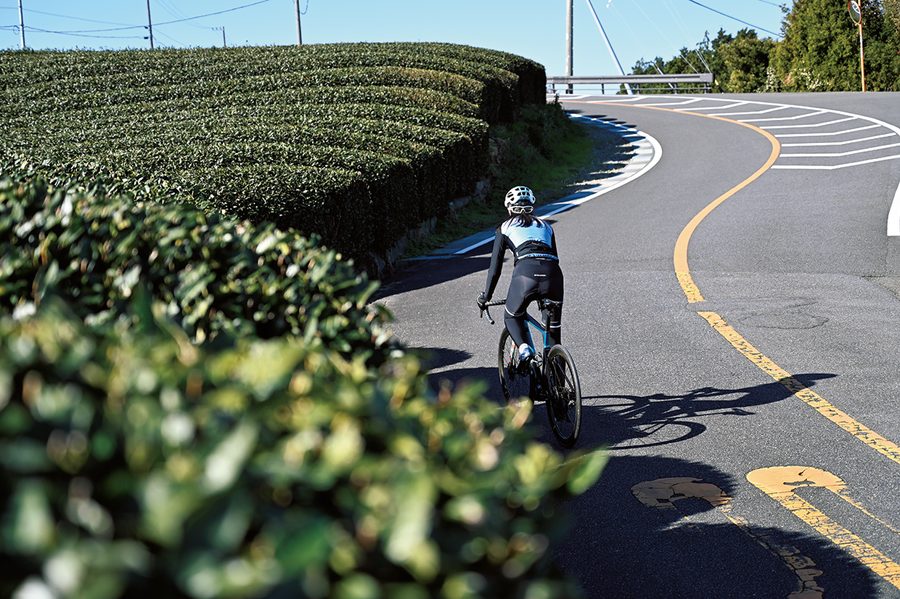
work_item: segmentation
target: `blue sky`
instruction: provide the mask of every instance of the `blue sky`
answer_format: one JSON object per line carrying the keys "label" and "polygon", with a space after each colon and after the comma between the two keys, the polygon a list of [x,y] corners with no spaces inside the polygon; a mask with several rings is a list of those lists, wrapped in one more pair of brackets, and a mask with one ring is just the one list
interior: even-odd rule
{"label": "blue sky", "polygon": [[[367,41],[447,41],[497,49],[527,56],[545,65],[549,76],[563,74],[565,65],[565,0],[312,0],[300,0],[304,43]],[[626,72],[641,58],[673,57],[683,45],[693,49],[707,30],[712,35],[721,28],[733,34],[744,25],[696,4],[701,4],[778,34],[783,16],[778,4],[793,0],[592,0]],[[296,42],[295,0],[151,0],[156,46],[209,46],[222,44],[222,32],[211,28],[224,27],[228,45],[290,44]],[[86,32],[66,35],[41,32],[36,29],[65,32],[147,25],[146,0],[24,0],[27,46],[36,49],[149,47],[144,28]],[[575,0],[575,46],[574,69],[576,75],[614,74],[616,70],[584,0]],[[0,0],[0,49],[19,48],[19,33],[10,27],[18,24],[17,0]],[[167,25],[162,23],[254,3],[258,4],[223,14]]]}

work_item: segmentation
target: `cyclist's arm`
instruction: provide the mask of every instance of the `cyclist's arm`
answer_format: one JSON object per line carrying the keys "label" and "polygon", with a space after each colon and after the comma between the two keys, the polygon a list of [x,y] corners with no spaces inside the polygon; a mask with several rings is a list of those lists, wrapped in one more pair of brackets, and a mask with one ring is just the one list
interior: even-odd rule
{"label": "cyclist's arm", "polygon": [[503,263],[503,259],[505,252],[505,245],[504,236],[498,227],[496,231],[490,266],[488,270],[485,291],[485,299],[490,300],[498,282],[501,274]]}
{"label": "cyclist's arm", "polygon": [[551,244],[552,252],[555,256],[559,256],[559,254],[557,248],[555,233],[551,228]]}

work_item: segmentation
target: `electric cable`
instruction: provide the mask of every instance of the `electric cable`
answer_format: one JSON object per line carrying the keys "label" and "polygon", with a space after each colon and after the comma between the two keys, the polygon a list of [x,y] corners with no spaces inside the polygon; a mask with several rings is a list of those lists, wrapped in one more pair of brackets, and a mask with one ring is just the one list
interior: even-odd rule
{"label": "electric cable", "polygon": [[781,37],[781,34],[772,31],[737,18],[701,3],[696,0],[686,0],[689,2],[738,22],[764,32],[769,33],[777,37]]}
{"label": "electric cable", "polygon": [[[273,0],[256,0],[258,1],[223,10],[179,19],[161,22],[153,22],[154,27],[190,21],[206,17],[218,15],[251,7],[270,2]],[[58,31],[52,31],[51,33],[67,34],[84,33],[101,33],[115,31],[122,31],[132,29],[146,29],[147,25],[136,25],[132,26],[112,28],[74,30]]]}

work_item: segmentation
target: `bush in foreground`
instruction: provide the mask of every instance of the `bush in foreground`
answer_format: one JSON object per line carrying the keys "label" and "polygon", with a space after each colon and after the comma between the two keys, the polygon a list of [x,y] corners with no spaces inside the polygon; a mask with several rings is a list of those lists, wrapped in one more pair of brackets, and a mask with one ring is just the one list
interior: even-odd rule
{"label": "bush in foreground", "polygon": [[111,320],[126,312],[136,287],[141,285],[166,306],[166,313],[196,342],[222,335],[272,337],[289,334],[303,337],[308,343],[316,340],[343,354],[370,357],[380,363],[388,352],[384,310],[366,304],[375,286],[336,253],[294,233],[281,232],[272,224],[253,226],[180,204],[136,203],[124,197],[110,196],[99,189],[87,194],[64,189],[51,190],[44,183],[0,179],[0,312],[31,312],[47,293],[65,298],[82,318],[94,323]]}
{"label": "bush in foreground", "polygon": [[499,410],[470,389],[428,398],[418,364],[411,358],[389,361],[375,375],[363,362],[305,344],[301,339],[247,340],[205,348],[192,345],[184,332],[161,317],[164,308],[138,289],[131,319],[88,328],[59,301],[46,300],[35,314],[18,321],[0,320],[0,594],[26,589],[100,599],[117,596],[422,598],[429,597],[571,597],[577,592],[551,568],[547,547],[560,530],[559,501],[593,484],[603,460],[595,453],[565,462],[524,428],[530,404]]}

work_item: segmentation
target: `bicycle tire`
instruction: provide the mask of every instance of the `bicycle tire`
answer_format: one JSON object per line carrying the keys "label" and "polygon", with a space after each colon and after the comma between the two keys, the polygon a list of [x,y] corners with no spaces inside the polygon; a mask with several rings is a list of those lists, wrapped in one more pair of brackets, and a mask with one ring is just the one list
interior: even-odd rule
{"label": "bicycle tire", "polygon": [[498,358],[498,367],[500,384],[504,399],[508,402],[511,398],[526,397],[530,396],[531,386],[530,376],[518,374],[515,372],[517,348],[505,327],[499,339]]}
{"label": "bicycle tire", "polygon": [[546,407],[551,429],[558,442],[565,447],[572,447],[577,441],[580,431],[582,407],[582,399],[580,381],[574,361],[570,353],[562,345],[555,345],[549,350],[546,367],[547,385],[547,398]]}

